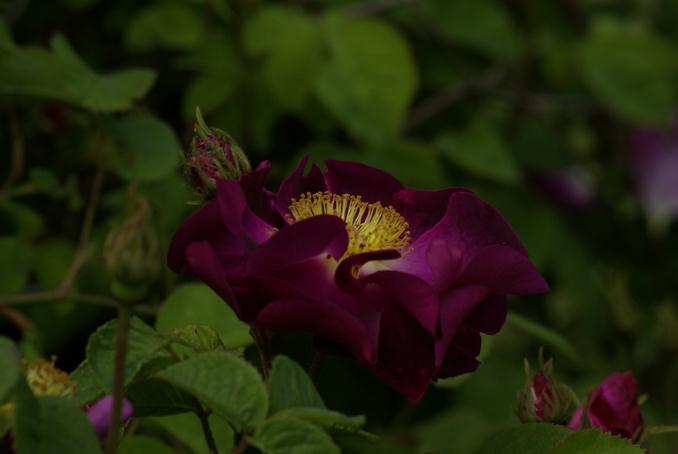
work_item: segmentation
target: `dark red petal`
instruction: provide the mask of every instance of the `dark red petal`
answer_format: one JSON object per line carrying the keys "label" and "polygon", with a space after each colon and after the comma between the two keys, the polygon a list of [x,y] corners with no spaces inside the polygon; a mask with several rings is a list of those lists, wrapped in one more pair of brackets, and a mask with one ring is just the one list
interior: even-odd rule
{"label": "dark red petal", "polygon": [[493,245],[485,248],[477,253],[455,282],[456,285],[484,285],[494,293],[503,294],[529,294],[544,293],[549,291],[549,286],[528,258],[509,246]]}
{"label": "dark red petal", "polygon": [[348,289],[360,287],[359,276],[360,270],[363,265],[371,261],[379,261],[396,259],[400,257],[400,253],[392,249],[384,249],[386,250],[372,251],[354,255],[344,259],[340,263],[335,273],[335,283],[341,288]]}
{"label": "dark red petal", "polygon": [[322,174],[319,168],[314,164],[308,174],[304,177],[304,172],[308,158],[308,154],[301,159],[297,166],[281,184],[277,193],[277,209],[282,217],[289,215],[289,207],[293,198],[298,199],[301,194],[309,192],[313,193],[327,190]]}
{"label": "dark red petal", "polygon": [[276,209],[276,196],[264,187],[271,165],[270,161],[262,161],[253,172],[244,174],[240,179],[240,184],[243,190],[248,206],[254,214],[272,226],[279,227],[283,225],[284,221]]}
{"label": "dark red petal", "polygon": [[391,204],[396,210],[400,214],[405,218],[409,225],[410,235],[412,240],[416,240],[419,236],[431,228],[442,219],[447,210],[449,199],[452,194],[458,192],[470,192],[462,188],[447,188],[435,191],[418,190],[409,188],[405,188],[394,194]]}
{"label": "dark red petal", "polygon": [[448,350],[467,316],[488,297],[489,291],[485,287],[477,286],[456,288],[449,292],[443,299],[441,303],[440,320],[440,327],[441,331],[440,336],[436,343],[435,349],[436,365],[440,366],[445,358]]}
{"label": "dark red petal", "polygon": [[478,367],[480,363],[476,358],[480,352],[481,346],[481,336],[476,332],[461,329],[457,334],[447,351],[443,360],[437,371],[436,378],[445,378],[475,371]]}
{"label": "dark red petal", "polygon": [[379,348],[378,361],[373,369],[376,375],[410,399],[416,400],[422,396],[432,379],[434,371],[433,350],[433,338],[423,330],[419,324],[407,313],[401,308],[395,306],[389,308],[382,314],[381,329],[379,339]]}
{"label": "dark red petal", "polygon": [[378,271],[366,277],[363,282],[377,284],[393,302],[401,307],[421,325],[431,336],[435,337],[439,310],[439,302],[436,293],[426,282],[415,276],[395,271]]}
{"label": "dark red petal", "polygon": [[206,242],[195,242],[188,246],[186,253],[187,260],[190,265],[193,274],[202,280],[233,308],[236,313],[240,316],[241,312],[237,299],[227,279],[227,274],[225,270],[211,245]]}
{"label": "dark red petal", "polygon": [[363,201],[370,203],[379,201],[385,206],[391,205],[392,196],[403,188],[402,184],[390,174],[382,170],[359,163],[347,161],[329,160],[325,162],[327,169],[324,177],[329,191],[338,194],[345,194],[360,195]]}
{"label": "dark red petal", "polygon": [[492,335],[498,333],[506,320],[507,312],[507,299],[506,295],[495,295],[490,296],[472,310],[463,322],[463,326],[468,329],[479,332]]}
{"label": "dark red petal", "polygon": [[376,349],[379,332],[377,314],[372,324],[367,324],[348,312],[335,305],[321,301],[315,301],[300,299],[289,299],[272,302],[261,310],[256,319],[256,325],[275,330],[302,330],[310,333],[316,337],[330,341],[344,347],[355,357],[365,363],[370,364],[376,362]]}
{"label": "dark red petal", "polygon": [[277,271],[321,254],[329,254],[337,260],[343,255],[348,245],[348,235],[344,223],[340,218],[330,215],[321,215],[309,218],[283,228],[251,252],[248,258],[247,271],[252,274],[263,274]]}

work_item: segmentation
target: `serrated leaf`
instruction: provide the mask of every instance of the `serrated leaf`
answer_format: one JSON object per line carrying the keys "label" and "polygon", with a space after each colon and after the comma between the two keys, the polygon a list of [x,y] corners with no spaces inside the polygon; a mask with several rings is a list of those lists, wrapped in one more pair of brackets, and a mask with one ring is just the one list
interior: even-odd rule
{"label": "serrated leaf", "polygon": [[564,427],[548,423],[530,423],[511,428],[502,430],[489,439],[478,452],[480,454],[543,454],[550,453],[552,448],[573,434],[571,430]]}
{"label": "serrated leaf", "polygon": [[141,380],[137,380],[128,387],[126,391],[126,396],[131,402],[134,408],[134,413],[136,417],[151,416],[162,416],[201,410],[200,404],[193,396],[165,381],[154,378],[149,378]]}
{"label": "serrated leaf", "polygon": [[310,423],[293,418],[285,417],[273,417],[262,424],[250,439],[251,444],[266,454],[286,454],[292,452],[298,452],[332,454],[339,454],[340,450],[332,440],[332,438],[320,429]]}
{"label": "serrated leaf", "polygon": [[197,355],[176,364],[156,374],[157,377],[168,382],[193,395],[214,411],[227,419],[238,429],[253,428],[259,425],[264,419],[268,409],[268,399],[265,386],[259,374],[253,366],[243,360],[225,352],[211,352]]}
{"label": "serrated leaf", "polygon": [[70,374],[70,378],[76,383],[76,391],[75,398],[79,404],[84,405],[106,394],[106,388],[100,384],[100,382],[97,376],[91,368],[89,362],[85,360]]}
{"label": "serrated leaf", "polygon": [[205,325],[188,325],[181,328],[177,328],[160,334],[169,340],[190,348],[197,352],[205,352],[225,349],[224,345],[216,331],[210,327]]}
{"label": "serrated leaf", "polygon": [[583,79],[592,92],[611,110],[630,122],[644,124],[666,125],[674,108],[678,95],[674,85],[678,61],[675,50],[669,43],[657,36],[628,24],[600,21],[592,28],[592,32],[582,44],[579,55]]}
{"label": "serrated leaf", "polygon": [[168,124],[156,117],[148,114],[139,114],[111,120],[108,126],[113,144],[113,152],[109,164],[110,168],[123,178],[134,181],[141,180],[145,181],[158,180],[168,176],[177,169],[181,153],[181,147],[175,134]]}
{"label": "serrated leaf", "polygon": [[447,159],[461,168],[475,175],[504,183],[516,183],[520,177],[519,169],[515,163],[510,151],[494,128],[479,124],[474,124],[466,130],[452,133],[445,133],[436,139],[436,146]]}
{"label": "serrated leaf", "polygon": [[[175,415],[159,417],[147,418],[151,423],[160,427],[187,446],[196,454],[209,454],[209,452],[204,436],[200,421],[196,415],[191,413],[184,413]],[[219,454],[220,453],[227,453],[232,449],[234,442],[234,433],[226,420],[215,414],[211,414],[208,418],[208,422],[212,431]]]}
{"label": "serrated leaf", "polygon": [[547,453],[551,454],[643,454],[644,450],[627,439],[612,435],[597,429],[591,429],[578,432],[566,438]]}
{"label": "serrated leaf", "polygon": [[8,395],[13,389],[22,373],[22,369],[18,350],[14,343],[9,339],[5,337],[0,337],[0,369],[3,373],[0,373],[0,404],[5,400]]}
{"label": "serrated leaf", "polygon": [[178,287],[168,296],[161,307],[157,317],[155,326],[160,331],[167,331],[178,328],[182,328],[188,325],[204,325],[213,329],[219,336],[225,347],[234,348],[245,346],[252,343],[252,339],[249,333],[249,327],[238,319],[236,315],[220,297],[204,284],[187,284]]}
{"label": "serrated leaf", "polygon": [[282,410],[276,413],[276,417],[291,417],[310,422],[324,429],[359,435],[371,439],[378,439],[377,436],[363,430],[362,429],[365,423],[365,418],[363,415],[353,416],[349,416],[339,412],[323,408],[313,407],[295,407]]}
{"label": "serrated leaf", "polygon": [[[130,324],[127,341],[125,364],[125,385],[132,382],[144,365],[155,359],[167,356],[167,353],[160,350],[167,342],[164,338],[138,318],[132,316]],[[90,338],[86,350],[86,360],[97,384],[108,393],[112,392],[112,383],[114,374],[116,333],[118,320],[113,320],[98,328]]]}
{"label": "serrated leaf", "polygon": [[265,83],[280,105],[289,109],[297,109],[303,106],[311,91],[321,61],[323,48],[321,27],[316,19],[297,9],[276,5],[259,8],[255,15],[247,22],[245,30],[245,46],[252,55],[265,58],[262,71]]}
{"label": "serrated leaf", "polygon": [[330,15],[325,19],[324,28],[331,54],[331,58],[320,70],[314,91],[324,105],[355,138],[373,144],[386,144],[399,134],[406,112],[418,86],[418,72],[409,45],[401,34],[389,24],[377,19],[354,19],[338,15]]}
{"label": "serrated leaf", "polygon": [[296,362],[285,356],[279,355],[274,358],[269,381],[270,414],[274,414],[281,410],[294,407],[312,407],[325,408],[325,404],[307,373]]}

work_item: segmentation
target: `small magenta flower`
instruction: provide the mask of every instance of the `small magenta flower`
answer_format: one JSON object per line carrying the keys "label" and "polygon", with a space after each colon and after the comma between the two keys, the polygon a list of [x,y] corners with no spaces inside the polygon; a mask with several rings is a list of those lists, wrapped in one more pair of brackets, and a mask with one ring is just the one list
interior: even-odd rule
{"label": "small magenta flower", "polygon": [[632,170],[641,207],[652,222],[661,224],[670,222],[678,216],[678,152],[678,120],[676,120],[670,129],[665,130],[657,129],[637,129],[632,136]]}
{"label": "small magenta flower", "polygon": [[323,172],[314,164],[305,175],[306,157],[273,194],[263,188],[269,165],[263,166],[237,180],[218,180],[216,197],[191,216],[175,233],[168,255],[169,267],[176,272],[196,276],[208,284],[232,307],[240,319],[254,326],[275,330],[302,330],[314,335],[323,350],[348,354],[370,368],[376,375],[411,399],[420,398],[432,380],[475,371],[482,333],[495,334],[506,320],[506,294],[544,293],[549,287],[527,257],[527,251],[500,213],[473,193],[457,187],[428,192],[404,187],[395,177],[381,170],[354,162],[326,161],[327,170]]}
{"label": "small magenta flower", "polygon": [[638,402],[636,379],[630,371],[620,373],[616,372],[607,377],[601,384],[592,391],[587,403],[579,406],[568,424],[569,429],[577,430],[588,427],[594,427],[613,434],[636,441],[640,439],[643,429],[643,420]]}
{"label": "small magenta flower", "polygon": [[[112,416],[113,410],[113,396],[107,395],[97,400],[88,407],[86,411],[86,414],[91,424],[99,438],[103,439],[106,437]],[[131,403],[127,399],[123,399],[122,403],[121,416],[123,423],[132,417],[134,411]]]}
{"label": "small magenta flower", "polygon": [[251,166],[245,154],[235,141],[230,135],[220,129],[208,127],[205,122],[199,109],[196,109],[196,117],[195,132],[190,151],[186,157],[184,171],[191,185],[199,196],[208,199],[215,194],[217,181],[224,179],[230,180],[239,178],[244,174],[251,172]]}

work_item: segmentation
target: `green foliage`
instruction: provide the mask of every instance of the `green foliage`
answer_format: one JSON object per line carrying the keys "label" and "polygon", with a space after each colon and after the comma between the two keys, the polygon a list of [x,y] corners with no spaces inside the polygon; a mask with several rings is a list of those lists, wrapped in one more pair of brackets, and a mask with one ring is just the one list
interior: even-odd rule
{"label": "green foliage", "polygon": [[280,454],[292,452],[313,452],[333,454],[341,453],[339,449],[328,435],[310,423],[287,417],[275,417],[268,420],[259,427],[251,439],[251,443],[265,454]]}
{"label": "green foliage", "polygon": [[140,435],[134,435],[136,436],[125,437],[120,444],[117,450],[117,454],[170,454],[175,453],[175,450],[155,439],[151,437]]}
{"label": "green foliage", "polygon": [[112,120],[108,125],[113,147],[110,159],[109,167],[123,178],[134,181],[141,180],[145,181],[162,179],[174,171],[178,164],[181,151],[181,147],[173,131],[166,123],[154,116],[145,114],[140,114]]}
{"label": "green foliage", "polygon": [[17,292],[25,287],[31,269],[33,252],[29,244],[17,237],[0,237],[0,248],[3,252],[0,255],[0,268],[4,269],[0,277],[0,294],[9,294]]}
{"label": "green foliage", "polygon": [[513,453],[536,454],[551,452],[553,448],[557,446],[573,434],[573,432],[565,427],[547,423],[529,423],[513,428],[508,429],[501,431],[495,435],[481,448],[480,453],[513,454]]}
{"label": "green foliage", "polygon": [[269,410],[272,415],[284,409],[299,407],[310,407],[325,408],[325,404],[306,372],[294,361],[284,356],[279,355],[274,358],[269,383],[269,399],[270,401]]}
{"label": "green foliage", "polygon": [[568,454],[572,453],[585,454],[640,454],[644,452],[639,446],[633,444],[630,440],[611,435],[596,429],[591,429],[578,432],[568,437],[561,443],[557,445],[551,450],[551,454]]}
{"label": "green foliage", "polygon": [[418,87],[418,73],[409,47],[400,33],[388,23],[375,19],[354,19],[338,15],[328,15],[322,23],[332,58],[321,67],[316,86],[316,92],[321,101],[354,138],[372,144],[384,144],[397,137],[403,124],[407,110]]}
{"label": "green foliage", "polygon": [[4,402],[6,398],[13,389],[18,380],[21,375],[22,369],[19,360],[18,350],[12,341],[4,337],[0,337],[0,368],[3,372],[0,375],[0,402]]}
{"label": "green foliage", "polygon": [[191,6],[179,1],[168,1],[155,3],[138,12],[132,19],[125,30],[125,42],[130,49],[137,51],[149,51],[155,48],[163,48],[173,50],[192,49],[202,42],[204,33],[204,26],[201,15]]}
{"label": "green foliage", "polygon": [[[200,422],[197,416],[191,413],[184,413],[175,415],[149,418],[152,425],[157,425],[177,439],[197,454],[208,454],[208,448],[206,444]],[[233,446],[234,440],[234,434],[227,421],[215,414],[211,414],[208,419],[208,423],[215,438],[215,442],[219,452],[229,452]]]}
{"label": "green foliage", "polygon": [[514,313],[507,315],[507,324],[528,334],[536,339],[541,343],[552,348],[560,354],[572,361],[577,362],[579,357],[576,350],[566,338],[552,329]]}
{"label": "green foliage", "polygon": [[[174,330],[175,335],[187,334],[191,331],[186,331],[188,325],[203,325],[208,328],[198,328],[199,332],[191,338],[184,336],[182,341],[192,343],[194,347],[196,342],[206,342],[214,344],[217,340],[209,337],[213,334],[210,329],[219,336],[219,340],[226,348],[236,348],[252,344],[248,326],[240,321],[226,303],[208,287],[203,284],[186,284],[176,288],[165,300],[158,314],[156,321],[156,329],[162,332]],[[200,334],[201,340],[196,336]]]}
{"label": "green foliage", "polygon": [[584,81],[597,97],[613,111],[632,123],[666,125],[678,99],[674,83],[678,73],[678,60],[672,47],[661,38],[629,24],[606,21],[601,21],[596,23],[591,34],[582,45],[580,56]]}
{"label": "green foliage", "polygon": [[264,384],[256,370],[247,362],[230,354],[223,352],[213,352],[197,355],[173,365],[157,373],[157,377],[195,396],[215,412],[225,418],[235,427],[239,430],[257,427],[263,420],[268,410],[268,398]]}

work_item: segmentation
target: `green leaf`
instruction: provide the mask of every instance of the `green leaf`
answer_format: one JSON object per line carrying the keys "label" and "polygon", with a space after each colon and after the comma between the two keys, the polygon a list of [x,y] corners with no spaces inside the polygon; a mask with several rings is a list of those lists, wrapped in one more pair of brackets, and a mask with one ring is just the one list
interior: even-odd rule
{"label": "green leaf", "polygon": [[99,75],[83,62],[70,46],[63,36],[57,35],[52,41],[52,51],[35,47],[17,47],[9,49],[0,58],[0,95],[33,97],[66,102],[97,112],[114,112],[129,109],[134,101],[144,96],[155,80],[155,73],[149,70],[139,69],[128,69],[105,75]]}
{"label": "green leaf", "polygon": [[[125,385],[131,383],[144,365],[157,358],[167,356],[167,354],[159,350],[166,344],[166,340],[155,331],[138,318],[132,316],[128,335],[125,362]],[[111,393],[114,372],[117,320],[113,320],[100,327],[90,338],[86,350],[86,359],[98,385],[105,389],[107,393]]]}
{"label": "green leaf", "polygon": [[500,2],[492,0],[429,0],[430,15],[434,23],[438,25],[440,32],[451,40],[480,52],[493,59],[513,59],[518,56],[520,49],[519,35],[509,15]]}
{"label": "green leaf", "polygon": [[90,366],[88,360],[84,360],[70,375],[70,378],[76,383],[76,393],[75,397],[78,403],[83,405],[93,401],[99,397],[103,396],[108,391],[105,387],[101,385],[99,379]]}
{"label": "green leaf", "polygon": [[622,23],[598,21],[593,28],[592,32],[581,46],[580,55],[581,70],[584,81],[592,92],[611,110],[630,122],[644,124],[667,125],[677,99],[675,84],[677,59],[675,49],[667,42],[649,32]]}
{"label": "green leaf", "polygon": [[[160,427],[176,438],[197,454],[208,454],[208,448],[204,436],[200,421],[196,415],[192,413],[185,413],[170,416],[147,418],[151,423]],[[214,437],[217,448],[219,453],[225,453],[230,451],[234,444],[234,434],[227,421],[215,414],[211,414],[208,419],[208,422]]]}
{"label": "green leaf", "polygon": [[20,389],[15,395],[14,401],[15,409],[13,430],[17,454],[30,454],[75,453],[90,454],[100,453],[99,442],[91,425],[75,400],[67,398],[54,396],[48,396],[37,398],[32,395],[26,384],[22,382]]}
{"label": "green leaf", "polygon": [[645,451],[638,446],[633,444],[630,440],[615,436],[597,429],[591,429],[578,432],[568,437],[559,444],[549,451],[549,454],[643,454]]}
{"label": "green leaf", "polygon": [[249,333],[249,327],[238,319],[236,315],[220,297],[204,284],[187,284],[178,287],[169,295],[161,307],[156,320],[156,328],[160,331],[167,331],[178,328],[182,328],[188,325],[205,325],[217,332],[224,346],[228,348],[236,348],[252,344],[252,339]]}
{"label": "green leaf", "polygon": [[54,239],[50,241],[42,244],[37,248],[35,260],[35,271],[38,282],[44,289],[56,289],[59,285],[66,274],[75,254],[75,245],[67,241],[58,239]]}
{"label": "green leaf", "polygon": [[114,150],[109,163],[111,169],[124,178],[130,180],[159,180],[169,175],[177,169],[181,152],[181,147],[175,134],[168,124],[156,117],[148,114],[139,114],[109,121],[109,129],[114,146]]}
{"label": "green leaf", "polygon": [[12,225],[11,231],[18,236],[22,238],[32,239],[42,234],[44,227],[44,222],[40,213],[27,205],[9,200],[0,200],[0,214],[7,218]]}
{"label": "green leaf", "polygon": [[321,68],[315,88],[316,93],[322,103],[355,138],[373,144],[386,144],[399,134],[406,112],[418,87],[418,72],[409,45],[401,34],[386,22],[376,19],[354,19],[338,15],[331,15],[323,22],[332,58]]}
{"label": "green leaf", "polygon": [[[469,409],[460,408],[444,412],[416,426],[414,433],[419,443],[417,452],[432,452],[456,454],[475,453],[485,440],[491,427],[490,423],[475,411]],[[454,443],[449,442],[454,439]]]}
{"label": "green leaf", "polygon": [[0,404],[5,401],[6,398],[13,389],[22,373],[22,369],[18,350],[14,343],[9,339],[5,337],[0,337],[0,369],[2,372],[0,375]]}
{"label": "green leaf", "polygon": [[192,411],[201,411],[200,403],[191,395],[165,381],[153,378],[148,379],[138,380],[132,383],[126,391],[126,396],[131,402],[134,408],[134,413],[136,417],[151,416],[159,416],[170,415]]}
{"label": "green leaf", "polygon": [[274,358],[269,383],[270,414],[274,414],[279,411],[287,408],[298,407],[312,407],[325,408],[325,404],[307,373],[295,362],[288,357],[279,355]]}
{"label": "green leaf", "polygon": [[205,325],[188,325],[184,327],[171,330],[162,334],[163,336],[172,341],[190,348],[197,352],[205,352],[226,349],[218,334],[215,330]]}
{"label": "green leaf", "polygon": [[310,422],[324,429],[331,430],[360,435],[370,439],[378,439],[378,437],[368,432],[361,430],[365,423],[365,418],[363,415],[355,416],[349,416],[339,412],[323,408],[313,407],[295,407],[282,410],[276,413],[275,417],[290,417]]}
{"label": "green leaf", "polygon": [[227,419],[238,429],[253,428],[259,425],[265,418],[268,408],[268,399],[265,386],[259,374],[254,367],[245,361],[233,355],[223,352],[211,352],[197,355],[171,366],[160,372],[156,376],[195,396],[214,411]]}
{"label": "green leaf", "polygon": [[548,423],[528,423],[516,427],[503,430],[491,437],[483,446],[480,450],[478,454],[541,454],[552,453],[551,449],[573,434],[571,430],[564,427]]}
{"label": "green leaf", "polygon": [[0,236],[0,249],[2,253],[0,257],[0,294],[10,294],[15,293],[23,289],[27,283],[32,265],[33,257],[33,250],[28,243],[17,237]]}
{"label": "green leaf", "polygon": [[318,21],[302,11],[288,7],[271,5],[260,9],[247,23],[245,29],[245,45],[249,53],[255,56],[263,56],[265,60],[262,68],[264,81],[280,105],[289,109],[298,109],[303,106],[311,92],[322,58],[323,47],[321,26]]}
{"label": "green leaf", "polygon": [[125,31],[125,42],[130,49],[138,51],[147,51],[159,48],[174,50],[181,50],[192,49],[198,46],[203,40],[205,29],[201,16],[196,9],[182,2],[158,2],[143,9],[132,18]]}
{"label": "green leaf", "polygon": [[125,437],[121,442],[116,452],[118,454],[174,454],[176,451],[158,440],[149,436],[139,435],[135,435],[133,436]]}
{"label": "green leaf", "polygon": [[513,312],[510,312],[507,317],[507,325],[522,331],[549,346],[572,361],[577,362],[580,360],[576,350],[567,339],[552,329],[535,322]]}
{"label": "green leaf", "polygon": [[495,129],[475,122],[466,130],[453,133],[445,133],[436,139],[436,146],[447,159],[461,168],[475,175],[503,183],[515,183],[519,181],[520,173],[509,150]]}
{"label": "green leaf", "polygon": [[339,454],[340,450],[334,443],[329,435],[310,423],[287,417],[273,417],[262,424],[250,439],[251,444],[266,454],[286,454],[291,452],[308,453]]}

